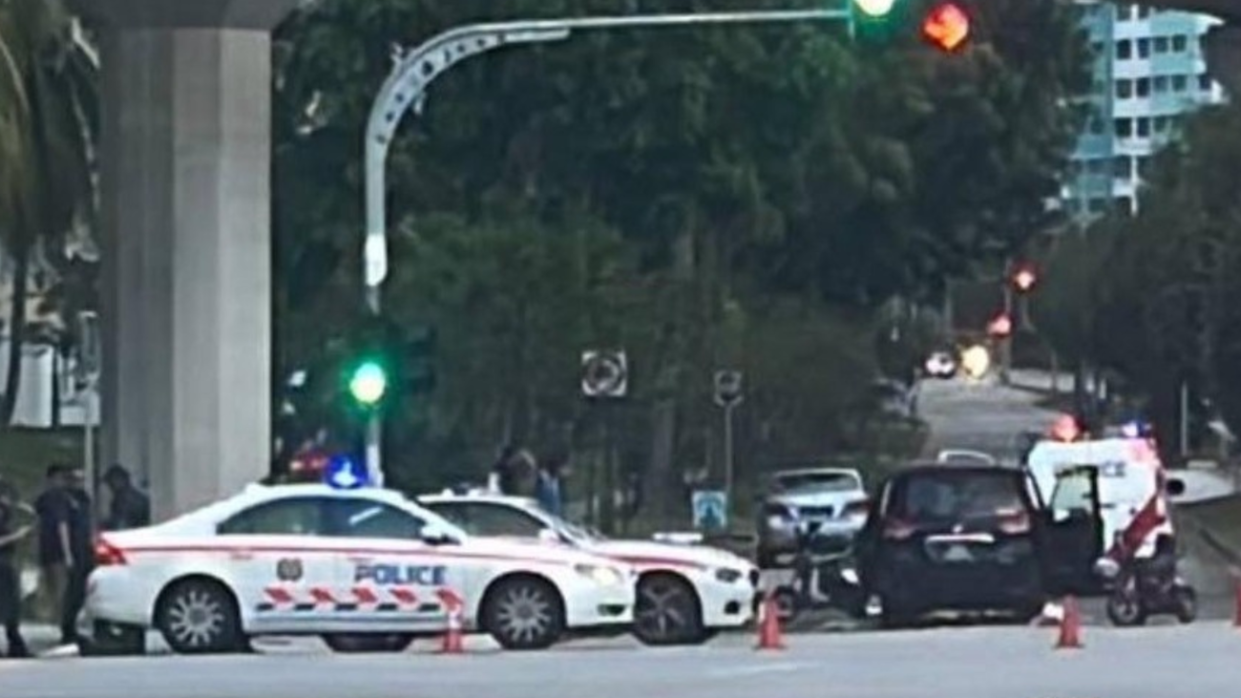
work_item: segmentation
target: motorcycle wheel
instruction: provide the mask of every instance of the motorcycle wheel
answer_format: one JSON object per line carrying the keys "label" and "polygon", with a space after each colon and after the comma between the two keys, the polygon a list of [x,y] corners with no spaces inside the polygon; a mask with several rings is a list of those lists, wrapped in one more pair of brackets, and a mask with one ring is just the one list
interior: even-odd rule
{"label": "motorcycle wheel", "polygon": [[1174,591],[1175,605],[1176,610],[1175,614],[1178,621],[1183,624],[1193,623],[1196,619],[1198,606],[1196,592],[1190,588],[1182,588]]}
{"label": "motorcycle wheel", "polygon": [[786,623],[795,620],[799,613],[800,609],[800,605],[796,591],[787,587],[783,587],[774,592],[774,598],[778,616],[782,622]]}
{"label": "motorcycle wheel", "polygon": [[1147,613],[1140,599],[1136,595],[1128,594],[1113,594],[1108,597],[1106,608],[1107,615],[1112,624],[1118,627],[1136,627],[1145,625],[1147,618]]}

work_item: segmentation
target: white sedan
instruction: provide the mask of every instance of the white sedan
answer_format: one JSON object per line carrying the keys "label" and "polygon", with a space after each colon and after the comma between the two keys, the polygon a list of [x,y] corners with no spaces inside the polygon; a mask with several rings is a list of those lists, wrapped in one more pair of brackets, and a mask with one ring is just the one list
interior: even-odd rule
{"label": "white sedan", "polygon": [[319,635],[338,651],[402,650],[416,637],[444,633],[451,615],[466,632],[486,632],[507,649],[544,649],[568,634],[624,634],[633,624],[635,569],[614,561],[575,550],[476,538],[395,492],[374,488],[338,489],[321,484],[252,486],[235,496],[152,527],[102,534],[96,550],[97,567],[89,579],[86,613],[95,626],[94,648],[101,653],[139,652],[146,628],[156,628],[176,653],[214,653],[244,650],[253,635]]}
{"label": "white sedan", "polygon": [[418,502],[475,535],[546,541],[600,555],[639,569],[634,633],[641,642],[652,645],[698,644],[706,641],[719,630],[742,626],[752,619],[757,596],[758,570],[750,561],[726,551],[703,546],[666,544],[642,540],[612,540],[556,516],[529,499],[481,493],[460,494],[446,493],[419,497]]}

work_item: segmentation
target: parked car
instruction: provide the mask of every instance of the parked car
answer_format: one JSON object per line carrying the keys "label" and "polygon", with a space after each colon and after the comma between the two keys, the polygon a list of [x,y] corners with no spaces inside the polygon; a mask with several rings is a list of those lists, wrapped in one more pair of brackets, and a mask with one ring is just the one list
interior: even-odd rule
{"label": "parked car", "polygon": [[554,549],[576,549],[637,569],[633,634],[644,644],[657,646],[703,644],[721,630],[740,628],[752,619],[758,593],[758,570],[747,560],[723,550],[702,545],[663,543],[650,540],[616,540],[553,514],[530,499],[484,493],[446,493],[418,497],[419,503],[475,536],[517,540],[541,540]]}
{"label": "parked car", "polygon": [[964,464],[987,465],[1000,465],[995,457],[989,454],[974,450],[964,449],[945,449],[938,452],[936,458],[936,462],[943,464],[951,464],[955,463]]}
{"label": "parked car", "polygon": [[882,623],[890,628],[906,625],[933,611],[1009,612],[1024,621],[1036,617],[1044,606],[1042,530],[1043,510],[1032,479],[1023,470],[990,466],[936,463],[911,467],[890,477],[880,488],[875,504],[856,542],[859,576],[867,598],[878,601]]}
{"label": "parked car", "polygon": [[811,551],[818,554],[845,553],[851,548],[855,536],[865,523],[869,500],[860,471],[849,468],[830,467],[783,470],[772,475],[770,490],[759,509],[757,561],[760,568],[771,568],[791,564],[798,550],[800,534],[813,524],[817,529],[809,541]]}

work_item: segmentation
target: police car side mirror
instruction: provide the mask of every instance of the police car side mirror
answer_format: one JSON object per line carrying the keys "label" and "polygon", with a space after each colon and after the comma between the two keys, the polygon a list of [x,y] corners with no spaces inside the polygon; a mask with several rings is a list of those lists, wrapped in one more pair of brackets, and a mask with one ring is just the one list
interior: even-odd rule
{"label": "police car side mirror", "polygon": [[550,528],[542,528],[538,534],[538,541],[545,543],[553,543],[558,544],[562,542],[561,536],[554,530]]}
{"label": "police car side mirror", "polygon": [[455,545],[461,543],[456,538],[441,530],[433,527],[428,527],[422,530],[421,537],[422,541],[429,545]]}

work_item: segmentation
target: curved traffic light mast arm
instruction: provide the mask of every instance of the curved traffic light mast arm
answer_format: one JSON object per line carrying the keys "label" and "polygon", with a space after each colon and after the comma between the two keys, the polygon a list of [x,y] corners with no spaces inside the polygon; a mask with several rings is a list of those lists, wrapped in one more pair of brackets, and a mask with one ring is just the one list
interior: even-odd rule
{"label": "curved traffic light mast arm", "polygon": [[367,127],[365,149],[365,195],[366,231],[363,250],[364,276],[367,306],[377,315],[380,310],[380,287],[388,274],[386,216],[386,162],[391,142],[399,125],[411,108],[420,110],[429,85],[453,66],[471,57],[508,46],[566,40],[575,30],[587,30],[756,23],[845,20],[852,24],[854,0],[844,0],[839,7],[808,10],[720,12],[716,13],[647,15],[530,20],[466,25],[445,31],[409,52],[402,52],[374,102]]}

